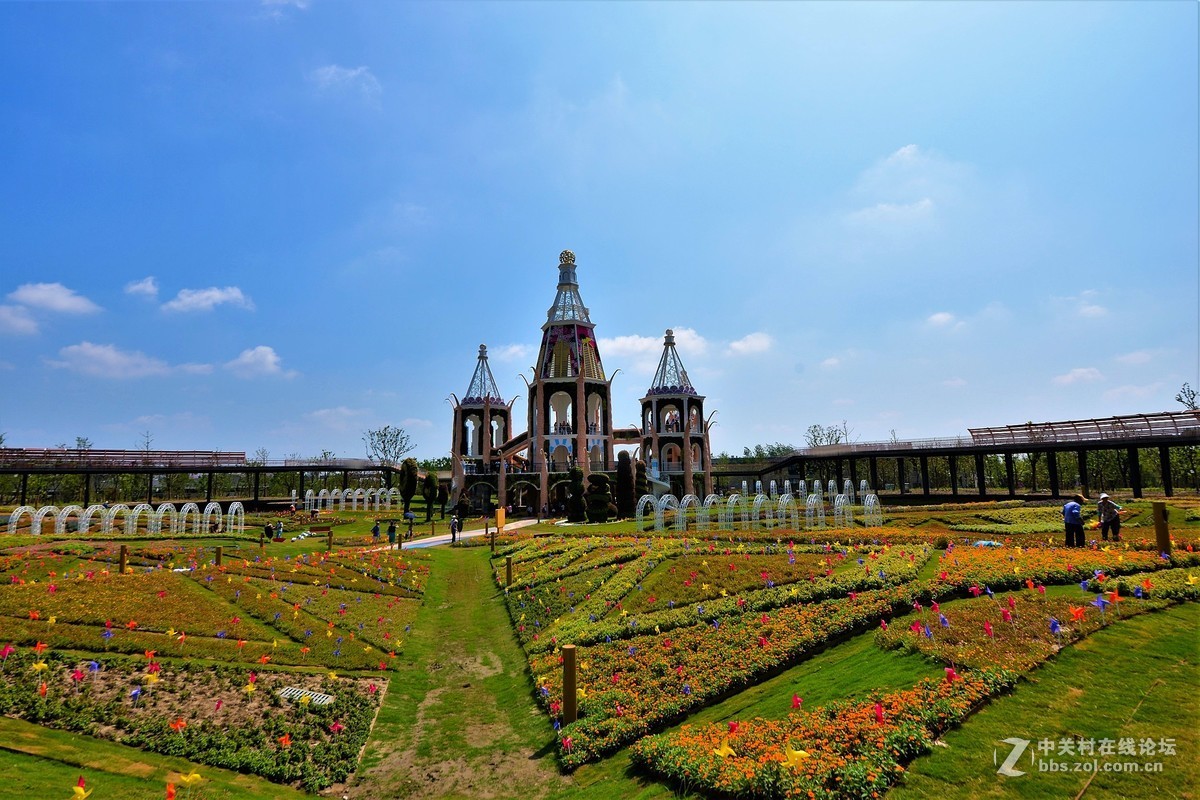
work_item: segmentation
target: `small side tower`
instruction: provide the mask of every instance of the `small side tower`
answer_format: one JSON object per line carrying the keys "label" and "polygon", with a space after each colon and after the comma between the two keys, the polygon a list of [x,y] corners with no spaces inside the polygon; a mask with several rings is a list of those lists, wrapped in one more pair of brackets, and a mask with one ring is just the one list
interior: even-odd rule
{"label": "small side tower", "polygon": [[464,487],[466,474],[487,474],[500,470],[501,466],[493,451],[511,436],[511,403],[505,403],[490,370],[486,345],[480,344],[477,364],[467,391],[461,400],[455,398],[454,411],[452,454],[453,481],[456,487]]}
{"label": "small side tower", "polygon": [[[708,424],[704,417],[704,397],[698,394],[691,382],[676,350],[673,330],[667,329],[664,338],[664,349],[650,387],[642,400],[642,451],[649,467],[657,469],[661,479],[671,483],[673,493],[706,495],[711,490],[711,461],[709,445]],[[695,487],[697,476],[703,485]]]}
{"label": "small side tower", "polygon": [[566,471],[577,464],[586,475],[593,471],[613,470],[612,440],[611,381],[606,378],[596,343],[594,326],[580,296],[576,274],[575,255],[568,249],[560,254],[557,294],[548,314],[530,388],[528,429],[531,441],[530,456],[540,474],[541,504],[549,502],[549,473]]}

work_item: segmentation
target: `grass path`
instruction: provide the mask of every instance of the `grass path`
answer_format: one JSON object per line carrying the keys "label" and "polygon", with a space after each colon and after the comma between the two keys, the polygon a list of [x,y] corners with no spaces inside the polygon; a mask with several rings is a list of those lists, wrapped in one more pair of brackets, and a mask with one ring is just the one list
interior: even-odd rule
{"label": "grass path", "polygon": [[530,697],[525,661],[511,629],[502,598],[491,577],[485,548],[430,550],[433,562],[425,600],[404,649],[404,664],[392,679],[356,779],[343,792],[353,798],[537,798],[568,791],[573,781],[558,774],[552,750],[552,733]]}

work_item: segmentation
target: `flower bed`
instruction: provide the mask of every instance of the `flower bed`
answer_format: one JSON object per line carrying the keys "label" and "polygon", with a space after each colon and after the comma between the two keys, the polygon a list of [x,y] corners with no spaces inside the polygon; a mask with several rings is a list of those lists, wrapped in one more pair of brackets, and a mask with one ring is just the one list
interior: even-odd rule
{"label": "flower bed", "polygon": [[795,711],[781,721],[756,720],[725,725],[683,726],[676,732],[642,739],[631,748],[632,762],[683,787],[722,797],[753,798],[878,798],[903,773],[903,765],[928,750],[942,732],[959,723],[987,699],[1013,686],[1015,675],[1000,670],[971,672],[951,681],[923,681],[911,690],[886,694],[873,701],[836,703],[812,712]]}

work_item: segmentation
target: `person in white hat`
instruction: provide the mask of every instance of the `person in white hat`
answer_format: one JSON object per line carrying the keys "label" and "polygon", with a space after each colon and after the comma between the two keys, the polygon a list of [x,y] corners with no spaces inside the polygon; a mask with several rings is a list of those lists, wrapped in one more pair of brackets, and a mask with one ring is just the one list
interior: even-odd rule
{"label": "person in white hat", "polygon": [[1105,493],[1101,493],[1098,502],[1098,515],[1100,519],[1102,539],[1107,541],[1111,530],[1113,541],[1120,541],[1120,512],[1123,508],[1118,505]]}

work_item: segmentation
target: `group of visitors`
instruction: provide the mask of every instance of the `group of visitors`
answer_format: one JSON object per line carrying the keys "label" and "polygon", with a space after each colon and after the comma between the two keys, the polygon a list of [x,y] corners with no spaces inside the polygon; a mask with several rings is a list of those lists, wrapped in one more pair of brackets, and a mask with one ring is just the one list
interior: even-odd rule
{"label": "group of visitors", "polygon": [[[1080,494],[1076,494],[1062,509],[1067,547],[1084,547],[1085,541],[1082,508],[1085,498]],[[1097,506],[1097,511],[1103,541],[1108,541],[1111,532],[1113,541],[1120,541],[1120,514],[1122,507],[1118,505],[1105,493],[1101,493]]]}

